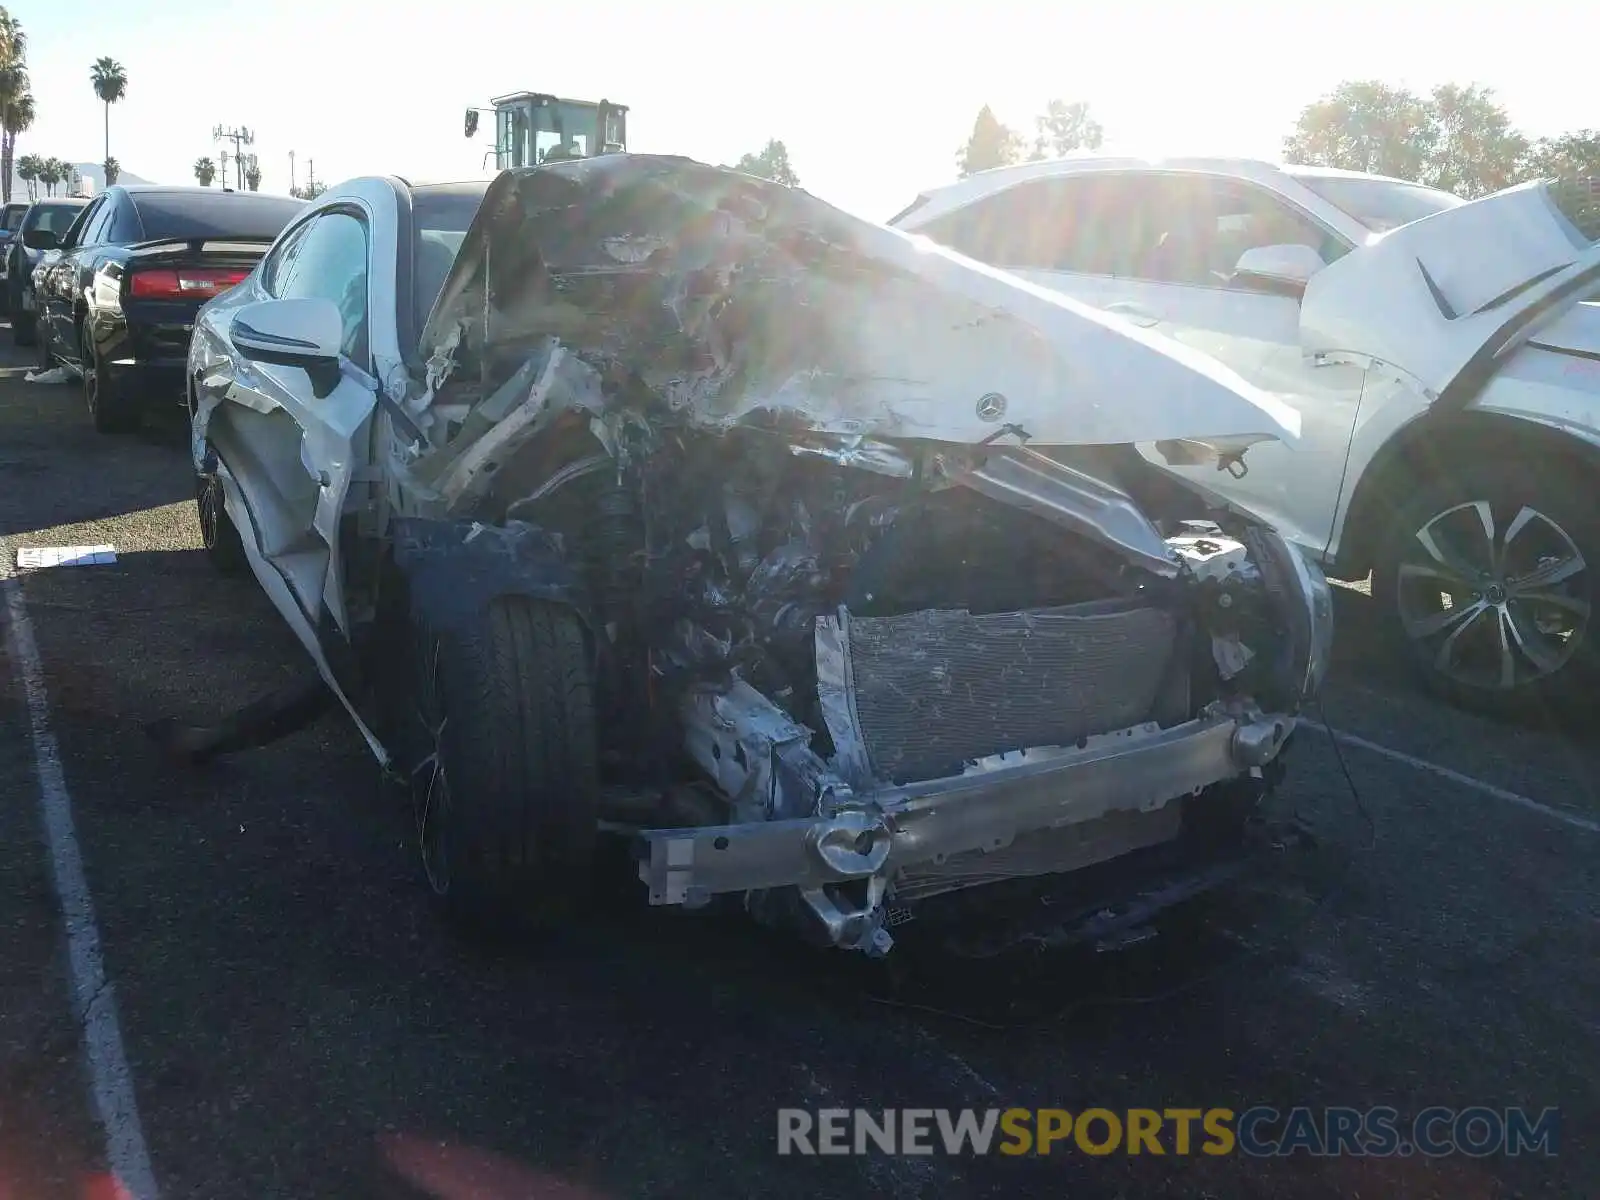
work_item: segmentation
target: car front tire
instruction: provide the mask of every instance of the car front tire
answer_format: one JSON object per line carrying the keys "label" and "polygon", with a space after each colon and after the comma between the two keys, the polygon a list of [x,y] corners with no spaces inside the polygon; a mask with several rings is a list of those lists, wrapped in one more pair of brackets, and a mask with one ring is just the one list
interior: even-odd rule
{"label": "car front tire", "polygon": [[545,931],[561,924],[587,900],[593,871],[599,801],[599,765],[593,684],[585,633],[575,613],[563,606],[514,596],[498,598],[463,626],[445,633],[414,612],[411,618],[414,721],[420,728],[409,740],[423,749],[411,779],[413,810],[426,880],[448,918],[463,931],[482,936]]}
{"label": "car front tire", "polygon": [[200,526],[203,547],[209,562],[218,573],[225,576],[238,576],[248,571],[249,565],[239,530],[226,511],[225,495],[220,478],[214,474],[197,474],[195,478],[197,518]]}
{"label": "car front tire", "polygon": [[1566,703],[1594,679],[1597,665],[1595,611],[1600,601],[1600,517],[1593,503],[1594,478],[1554,463],[1466,467],[1425,483],[1393,511],[1373,575],[1373,597],[1389,637],[1415,667],[1427,689],[1461,707],[1496,715],[1509,715]]}

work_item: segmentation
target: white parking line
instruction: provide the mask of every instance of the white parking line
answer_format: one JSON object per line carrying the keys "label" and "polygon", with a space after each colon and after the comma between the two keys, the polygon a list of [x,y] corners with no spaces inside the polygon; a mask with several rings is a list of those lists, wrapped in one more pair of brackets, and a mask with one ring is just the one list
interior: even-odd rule
{"label": "white parking line", "polygon": [[1332,730],[1318,722],[1302,719],[1301,724],[1308,728],[1331,734],[1341,742],[1407,765],[1578,829],[1592,833],[1600,833],[1600,822],[1544,804],[1517,793],[1341,730]]}
{"label": "white parking line", "polygon": [[18,579],[1,579],[8,619],[6,631],[11,660],[19,673],[28,711],[40,797],[40,808],[65,930],[78,1020],[81,1025],[93,1098],[105,1136],[108,1166],[127,1200],[157,1200],[158,1193],[136,1104],[135,1090],[117,1020],[111,984],[106,974],[99,935],[74,825],[71,798],[66,786],[59,748],[49,725],[49,710],[41,659]]}

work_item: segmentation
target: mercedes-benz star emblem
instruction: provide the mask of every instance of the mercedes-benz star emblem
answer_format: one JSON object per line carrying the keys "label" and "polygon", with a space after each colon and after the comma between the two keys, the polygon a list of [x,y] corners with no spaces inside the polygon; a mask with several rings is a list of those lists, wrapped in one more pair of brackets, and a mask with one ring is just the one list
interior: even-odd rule
{"label": "mercedes-benz star emblem", "polygon": [[980,420],[991,423],[999,421],[1006,411],[1007,403],[1005,397],[997,393],[989,393],[979,399],[976,406],[976,414]]}

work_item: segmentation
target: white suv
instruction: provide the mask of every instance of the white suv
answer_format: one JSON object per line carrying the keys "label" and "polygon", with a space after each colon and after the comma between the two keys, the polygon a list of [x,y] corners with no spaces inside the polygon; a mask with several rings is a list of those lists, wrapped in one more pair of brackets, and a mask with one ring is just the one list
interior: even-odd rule
{"label": "white suv", "polygon": [[1388,177],[1241,160],[1142,160],[1084,157],[995,169],[925,193],[890,223],[1204,351],[1298,410],[1303,424],[1299,447],[1263,442],[1219,476],[1214,461],[1185,463],[1182,446],[1143,444],[1145,457],[1205,482],[1269,519],[1340,579],[1371,579],[1382,620],[1436,690],[1465,705],[1495,710],[1553,698],[1588,677],[1600,657],[1593,622],[1600,568],[1600,303],[1600,252],[1536,182],[1473,201]]}

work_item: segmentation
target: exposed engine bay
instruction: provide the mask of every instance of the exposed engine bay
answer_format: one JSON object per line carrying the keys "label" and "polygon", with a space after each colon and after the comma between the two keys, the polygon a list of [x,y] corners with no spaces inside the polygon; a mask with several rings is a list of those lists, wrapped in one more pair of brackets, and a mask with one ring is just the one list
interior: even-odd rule
{"label": "exposed engine bay", "polygon": [[[1178,840],[1235,836],[1274,780],[1301,700],[1319,685],[1327,651],[1326,583],[1269,528],[1144,462],[1129,444],[1063,444],[1061,412],[974,387],[955,416],[949,397],[904,398],[921,386],[871,360],[918,354],[794,306],[844,283],[874,292],[878,312],[905,291],[919,319],[955,329],[966,314],[1000,331],[990,352],[1068,386],[1075,381],[1041,357],[1042,327],[959,295],[938,312],[925,282],[884,266],[783,220],[787,189],[668,159],[633,168],[594,161],[515,175],[527,188],[489,197],[429,323],[427,386],[394,424],[386,484],[393,531],[452,522],[513,558],[529,545],[571,574],[570,600],[589,628],[609,823],[636,831],[651,902],[695,906],[732,894],[760,918],[802,926],[825,943],[882,955],[894,942],[888,928],[930,897],[996,881],[1058,874]],[[706,209],[693,237],[652,236],[641,202],[604,171],[636,172],[641,190],[667,179],[680,206],[698,180]],[[1095,342],[1171,369],[1168,352],[1096,326]],[[1195,438],[1205,417],[1174,391],[1175,439]],[[1082,423],[1112,430],[1124,418],[1099,405]],[[833,355],[838,385],[814,365],[818,347]],[[590,208],[574,207],[573,181],[588,178]],[[966,349],[958,375],[986,375]]]}

